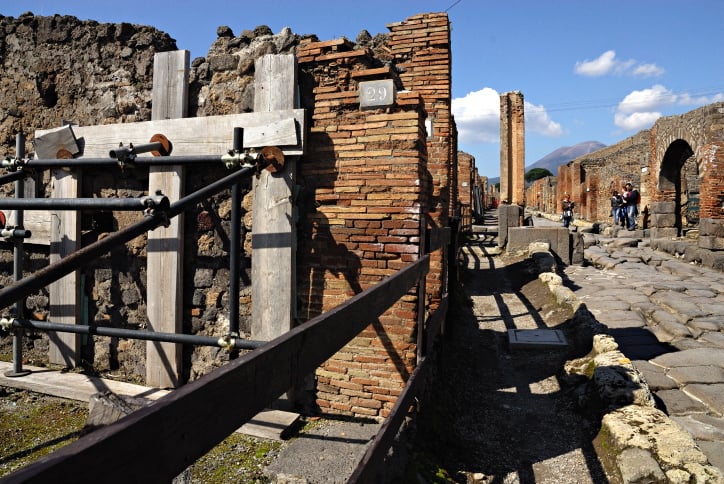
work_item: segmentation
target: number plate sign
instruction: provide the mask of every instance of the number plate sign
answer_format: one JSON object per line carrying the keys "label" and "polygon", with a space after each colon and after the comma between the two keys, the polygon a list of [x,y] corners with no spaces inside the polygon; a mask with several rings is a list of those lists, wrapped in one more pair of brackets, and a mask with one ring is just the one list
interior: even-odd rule
{"label": "number plate sign", "polygon": [[375,108],[392,106],[395,102],[395,87],[392,79],[387,80],[360,82],[359,86],[360,108]]}

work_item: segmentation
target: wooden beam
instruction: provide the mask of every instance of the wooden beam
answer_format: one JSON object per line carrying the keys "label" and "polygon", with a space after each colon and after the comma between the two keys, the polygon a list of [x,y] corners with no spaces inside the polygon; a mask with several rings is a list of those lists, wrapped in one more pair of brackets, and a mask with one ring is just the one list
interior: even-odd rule
{"label": "wooden beam", "polygon": [[[57,323],[80,324],[80,271],[75,271],[49,285],[50,313],[50,320]],[[53,264],[80,249],[80,213],[75,211],[51,211],[51,230],[49,264]],[[79,360],[80,344],[80,334],[48,332],[50,343],[49,350],[49,363],[71,368],[77,366]],[[81,170],[67,171],[63,169],[52,169],[52,197],[59,198],[77,198],[80,194]]]}
{"label": "wooden beam", "polygon": [[[64,126],[44,131],[43,134],[36,133],[34,139],[35,154],[36,158],[42,159],[57,158],[63,151],[75,156],[79,150],[71,125]],[[32,232],[32,236],[23,242],[27,244],[49,245],[51,238],[51,211],[27,210],[24,214],[24,227]],[[25,198],[34,198],[38,196],[34,179],[30,177],[25,179]],[[9,217],[12,226],[15,217]],[[37,176],[42,177],[43,171]]]}
{"label": "wooden beam", "polygon": [[[233,128],[244,127],[244,147],[279,146],[287,156],[301,155],[305,134],[302,128],[304,124],[304,109],[289,109],[270,112],[250,113],[192,118],[156,120],[124,124],[116,124],[82,127],[74,126],[73,130],[82,149],[83,157],[104,158],[109,157],[109,151],[117,147],[121,143],[127,146],[130,142],[137,145],[148,143],[153,135],[158,133],[166,135],[172,143],[172,155],[223,155],[233,147]],[[38,130],[36,135],[45,133],[50,130]]]}
{"label": "wooden beam", "polygon": [[[148,233],[147,258],[147,311],[149,330],[170,333],[182,333],[183,289],[183,236],[184,218],[183,214],[171,219],[169,227],[161,227]],[[190,64],[190,52],[186,50],[155,53],[154,64],[152,103],[152,120],[184,118],[187,113],[188,87],[188,76]],[[182,345],[171,343],[148,341],[146,353],[146,384],[157,388],[171,388],[180,386],[183,374]],[[161,191],[172,202],[179,200],[184,195],[185,171],[182,165],[149,167],[149,194]]]}
{"label": "wooden beam", "polygon": [[[284,170],[273,174],[265,170],[254,180],[253,189],[252,226],[252,313],[251,334],[253,339],[267,341],[288,332],[292,327],[295,304],[296,269],[295,265],[296,237],[293,209],[293,189],[296,177],[295,159],[285,159]],[[268,111],[292,109],[295,105],[297,85],[296,78],[296,59],[294,55],[268,55],[257,59],[255,67],[255,113],[260,114]]]}

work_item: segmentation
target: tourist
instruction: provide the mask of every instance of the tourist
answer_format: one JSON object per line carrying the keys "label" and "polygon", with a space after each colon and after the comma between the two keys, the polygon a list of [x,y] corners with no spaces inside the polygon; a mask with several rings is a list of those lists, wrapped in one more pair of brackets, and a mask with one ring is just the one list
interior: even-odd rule
{"label": "tourist", "polygon": [[636,218],[639,212],[638,209],[638,205],[640,201],[640,196],[638,191],[633,187],[631,183],[626,183],[622,197],[626,212],[626,228],[629,230],[636,230]]}
{"label": "tourist", "polygon": [[622,224],[625,219],[625,213],[623,209],[623,200],[621,194],[615,189],[612,194],[611,201],[611,214],[614,220],[614,224],[617,225]]}
{"label": "tourist", "polygon": [[571,201],[569,195],[566,193],[562,201],[562,213],[561,218],[563,222],[563,226],[567,228],[573,220],[573,216],[574,202]]}

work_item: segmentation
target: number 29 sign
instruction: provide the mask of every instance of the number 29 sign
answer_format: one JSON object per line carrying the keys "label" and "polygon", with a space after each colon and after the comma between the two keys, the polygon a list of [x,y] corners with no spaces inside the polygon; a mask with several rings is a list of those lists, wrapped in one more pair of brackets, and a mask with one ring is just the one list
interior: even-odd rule
{"label": "number 29 sign", "polygon": [[386,80],[362,82],[359,85],[359,99],[361,108],[371,108],[386,107],[394,105],[395,101],[395,87],[392,79]]}

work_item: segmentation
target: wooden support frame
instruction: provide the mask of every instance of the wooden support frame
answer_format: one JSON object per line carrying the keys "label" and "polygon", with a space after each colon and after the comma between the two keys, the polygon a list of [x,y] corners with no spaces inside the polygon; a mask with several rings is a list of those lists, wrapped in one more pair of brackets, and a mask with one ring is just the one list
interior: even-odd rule
{"label": "wooden support frame", "polygon": [[[83,148],[83,155],[79,158],[109,158],[109,150],[118,146],[119,142],[140,144],[148,142],[155,133],[168,134],[173,144],[172,156],[215,155],[221,156],[233,147],[233,131],[235,127],[245,128],[245,147],[279,146],[287,157],[302,153],[305,133],[305,112],[302,108],[278,111],[181,119],[171,119],[124,124],[104,125],[72,128],[75,137]],[[50,286],[51,310],[51,321],[75,324],[79,319],[79,275],[76,271]],[[58,211],[53,216],[51,243],[51,262],[80,249],[80,228],[79,213],[71,211]],[[50,363],[73,367],[77,365],[77,355],[80,349],[78,336],[70,333],[68,341],[63,340],[64,335],[58,334],[58,339],[50,343],[56,347],[51,350]],[[53,181],[53,197],[78,198],[82,168],[71,171],[60,169],[54,170],[57,179]],[[36,138],[54,130],[37,130]]]}
{"label": "wooden support frame", "polygon": [[[182,333],[184,236],[184,213],[171,219],[168,227],[161,227],[148,233],[147,258],[147,313],[150,331]],[[190,51],[183,51],[156,53],[154,57],[154,83],[152,97],[152,120],[184,118],[187,114],[188,80],[190,62]],[[182,345],[148,341],[146,352],[146,385],[160,388],[171,388],[180,386],[183,376]],[[185,169],[180,165],[149,167],[149,195],[161,191],[172,203],[184,196]]]}
{"label": "wooden support frame", "polygon": [[[287,158],[282,172],[273,174],[265,170],[254,180],[252,217],[252,318],[251,339],[268,341],[292,329],[296,300],[296,232],[293,197],[296,180],[296,161],[292,158]],[[292,55],[267,55],[257,59],[255,67],[255,113],[294,108],[296,101],[297,87],[296,76],[297,70],[296,57]]]}

